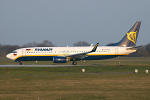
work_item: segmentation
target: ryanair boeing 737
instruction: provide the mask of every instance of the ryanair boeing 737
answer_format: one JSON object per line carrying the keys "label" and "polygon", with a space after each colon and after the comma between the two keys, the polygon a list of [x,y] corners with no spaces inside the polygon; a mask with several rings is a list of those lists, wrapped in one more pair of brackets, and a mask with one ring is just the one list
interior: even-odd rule
{"label": "ryanair boeing 737", "polygon": [[53,61],[53,63],[65,63],[68,61],[72,61],[73,66],[74,65],[78,65],[76,61],[81,60],[96,60],[107,59],[116,57],[125,55],[129,55],[131,53],[136,52],[137,49],[136,44],[141,22],[139,21],[140,22],[136,22],[133,26],[125,35],[119,42],[110,45],[104,46],[98,46],[99,43],[98,43],[93,47],[34,47],[22,48],[15,50],[11,53],[9,53],[6,57],[10,59],[17,61],[15,62],[20,62],[20,64],[22,64],[21,61]]}

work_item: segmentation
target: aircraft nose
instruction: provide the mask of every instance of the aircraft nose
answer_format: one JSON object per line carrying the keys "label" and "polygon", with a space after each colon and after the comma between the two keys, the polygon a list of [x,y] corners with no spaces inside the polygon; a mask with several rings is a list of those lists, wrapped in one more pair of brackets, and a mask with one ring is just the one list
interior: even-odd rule
{"label": "aircraft nose", "polygon": [[10,59],[13,59],[11,58],[12,54],[7,54],[6,57]]}

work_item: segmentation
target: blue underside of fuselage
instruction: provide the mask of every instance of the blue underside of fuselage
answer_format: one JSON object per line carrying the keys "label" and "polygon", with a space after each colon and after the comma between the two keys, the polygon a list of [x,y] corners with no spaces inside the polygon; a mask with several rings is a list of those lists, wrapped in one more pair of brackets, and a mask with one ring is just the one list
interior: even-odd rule
{"label": "blue underside of fuselage", "polygon": [[[23,56],[23,57],[20,57],[15,60],[17,63],[18,61],[52,61],[54,56]],[[82,60],[102,60],[102,59],[110,59],[110,58],[115,58],[115,57],[121,56],[121,55],[100,55],[100,56],[88,56],[88,57],[86,57],[83,59]],[[81,60],[81,59],[80,60]]]}

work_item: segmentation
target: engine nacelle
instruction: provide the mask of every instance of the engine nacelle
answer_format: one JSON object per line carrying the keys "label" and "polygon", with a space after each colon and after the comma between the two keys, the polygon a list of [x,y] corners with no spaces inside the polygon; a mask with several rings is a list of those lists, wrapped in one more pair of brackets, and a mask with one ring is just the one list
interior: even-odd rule
{"label": "engine nacelle", "polygon": [[53,63],[66,63],[67,61],[66,57],[56,56],[57,57],[53,57]]}

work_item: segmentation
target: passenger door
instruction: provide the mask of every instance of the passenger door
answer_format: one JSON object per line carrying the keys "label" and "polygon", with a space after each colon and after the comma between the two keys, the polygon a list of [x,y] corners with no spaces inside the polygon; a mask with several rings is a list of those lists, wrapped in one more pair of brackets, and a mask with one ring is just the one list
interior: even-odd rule
{"label": "passenger door", "polygon": [[26,49],[22,49],[22,56],[25,56],[26,54]]}
{"label": "passenger door", "polygon": [[118,55],[118,48],[115,48],[115,54]]}

